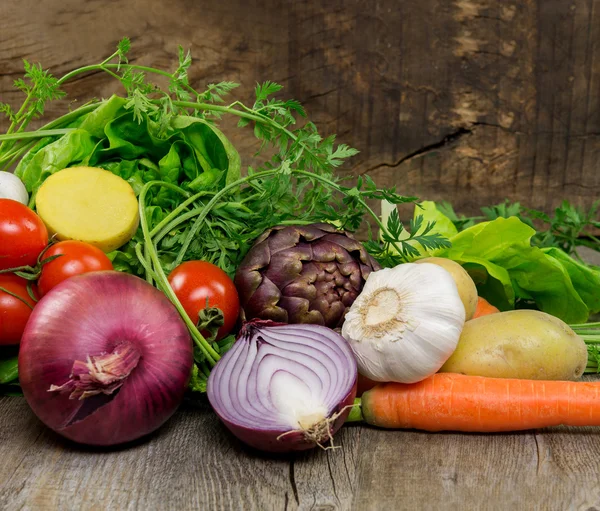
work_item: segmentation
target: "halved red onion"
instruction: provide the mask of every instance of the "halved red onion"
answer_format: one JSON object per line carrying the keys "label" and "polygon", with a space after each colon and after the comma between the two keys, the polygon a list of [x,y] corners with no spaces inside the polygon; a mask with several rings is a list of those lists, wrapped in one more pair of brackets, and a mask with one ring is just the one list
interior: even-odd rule
{"label": "halved red onion", "polygon": [[183,398],[192,369],[192,343],[188,330],[176,309],[163,293],[137,277],[113,271],[103,271],[73,277],[56,286],[36,306],[26,327],[21,343],[19,357],[19,376],[24,395],[35,414],[49,427],[65,437],[81,443],[95,445],[112,445],[131,441],[154,431],[174,413]]}
{"label": "halved red onion", "polygon": [[356,394],[357,365],[349,346],[342,336],[325,326],[302,324],[289,325],[260,320],[255,320],[244,325],[237,341],[212,370],[208,380],[207,393],[213,409],[232,433],[250,446],[270,452],[283,452],[307,449],[326,443],[341,426],[349,413]]}

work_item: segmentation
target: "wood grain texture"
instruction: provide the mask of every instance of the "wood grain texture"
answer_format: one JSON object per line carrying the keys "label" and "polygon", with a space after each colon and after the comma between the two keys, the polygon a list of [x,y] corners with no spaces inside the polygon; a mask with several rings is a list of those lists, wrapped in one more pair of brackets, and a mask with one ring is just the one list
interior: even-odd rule
{"label": "wood grain texture", "polygon": [[[22,72],[21,57],[40,62],[58,74],[108,56],[122,35],[130,35],[134,44],[133,61],[171,69],[178,44],[191,49],[197,61],[190,74],[195,85],[227,79],[244,83],[236,96],[249,100],[255,82],[270,79],[285,84],[286,94],[301,100],[324,133],[338,133],[340,139],[362,150],[346,170],[354,174],[369,173],[380,185],[396,185],[402,191],[425,198],[450,200],[464,213],[475,213],[478,207],[508,198],[548,210],[565,198],[589,207],[600,190],[600,0],[422,0],[418,2],[391,0],[313,0],[303,3],[286,0],[209,2],[204,0],[130,0],[122,3],[115,0],[4,0],[0,5],[0,98],[14,105],[19,101],[10,84]],[[65,86],[71,99],[80,102],[119,91],[108,76],[93,74]],[[254,146],[252,135],[227,126],[227,131],[247,161]],[[50,118],[67,108],[64,102],[48,108]]]}
{"label": "wood grain texture", "polygon": [[245,448],[222,427],[208,405],[188,403],[156,434],[123,450],[86,449],[64,440],[47,429],[34,417],[23,398],[0,398],[0,455],[4,462],[0,466],[0,509],[217,509],[221,510],[249,509],[349,509],[351,505],[360,432],[358,428],[349,428],[337,437],[341,449],[333,451],[316,451],[292,457],[270,458]]}
{"label": "wood grain texture", "polygon": [[480,509],[484,510],[523,509],[541,510],[592,509],[600,507],[600,483],[596,463],[600,454],[600,433],[597,428],[559,428],[526,433],[492,435],[431,434],[408,431],[383,431],[357,425],[344,428],[337,437],[339,449],[324,452],[318,450],[292,456],[269,457],[246,449],[222,427],[208,405],[187,403],[156,435],[121,450],[86,449],[67,442],[45,428],[32,414],[23,398],[0,398],[0,509],[88,510],[103,509],[131,509],[282,510],[287,509],[349,510]]}

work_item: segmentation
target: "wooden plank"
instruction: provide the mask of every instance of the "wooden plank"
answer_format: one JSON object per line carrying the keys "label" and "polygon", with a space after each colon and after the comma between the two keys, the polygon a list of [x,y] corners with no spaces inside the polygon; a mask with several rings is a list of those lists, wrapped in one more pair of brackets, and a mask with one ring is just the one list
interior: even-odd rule
{"label": "wooden plank", "polygon": [[382,432],[369,429],[364,430],[359,457],[357,493],[353,508],[362,510],[389,509],[407,510],[418,509],[526,509],[541,510],[592,509],[600,504],[598,472],[594,466],[600,451],[600,437],[597,430],[590,428],[585,431],[547,431],[498,435],[473,435]]}
{"label": "wooden plank", "polygon": [[65,441],[43,427],[32,414],[22,398],[1,398],[0,403],[0,454],[4,462],[0,470],[0,508],[5,509],[231,509],[267,510],[278,509],[488,509],[524,508],[545,510],[588,509],[600,506],[597,460],[600,455],[600,437],[597,428],[557,428],[553,430],[496,435],[431,434],[409,431],[383,431],[357,425],[344,428],[337,438],[340,449],[325,452],[317,450],[290,456],[270,456],[250,451],[227,433],[207,406],[186,404],[168,424],[156,434],[125,449],[108,450],[84,448]]}
{"label": "wooden plank", "polygon": [[341,448],[325,452],[317,450],[295,456],[269,456],[246,449],[223,428],[208,405],[188,403],[157,433],[124,449],[97,449],[81,447],[64,440],[44,427],[33,415],[23,398],[0,398],[0,456],[3,462],[0,466],[0,509],[223,509],[349,509],[352,499],[360,431],[350,427],[336,438]]}
{"label": "wooden plank", "polygon": [[[471,215],[481,206],[508,198],[549,210],[564,198],[589,207],[600,191],[600,0],[505,0],[425,0],[419,1],[373,0],[367,5],[358,0],[292,2],[288,0],[207,2],[136,0],[124,3],[111,0],[82,3],[77,0],[26,0],[1,2],[0,11],[3,27],[0,38],[0,98],[16,106],[20,98],[10,86],[22,70],[21,57],[41,62],[59,75],[77,66],[101,61],[125,34],[134,40],[133,61],[171,69],[178,44],[191,48],[197,60],[190,75],[195,86],[224,79],[240,81],[245,85],[235,94],[243,100],[251,99],[253,83],[269,79],[284,83],[287,95],[301,100],[324,133],[337,132],[342,140],[362,150],[346,170],[355,174],[370,173],[379,183],[399,186],[402,191],[426,198],[452,200],[458,210]],[[117,92],[119,88],[107,75],[95,74],[65,86],[71,98],[79,102]],[[251,132],[237,130],[226,122],[227,131],[248,163],[255,145]],[[50,119],[68,106],[64,103],[48,107]]]}

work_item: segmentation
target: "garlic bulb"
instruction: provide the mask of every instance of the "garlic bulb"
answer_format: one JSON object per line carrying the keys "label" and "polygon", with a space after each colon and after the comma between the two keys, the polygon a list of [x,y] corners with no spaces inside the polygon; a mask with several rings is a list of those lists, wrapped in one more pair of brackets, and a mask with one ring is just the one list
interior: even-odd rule
{"label": "garlic bulb", "polygon": [[14,200],[26,205],[28,204],[29,197],[25,186],[19,178],[13,174],[5,171],[0,171],[0,198],[5,198]]}
{"label": "garlic bulb", "polygon": [[348,342],[357,360],[360,373],[374,381],[412,383],[422,380],[439,370],[456,348],[465,320],[465,310],[454,280],[448,271],[437,265],[429,263],[417,264],[409,263],[371,273],[362,291],[347,313],[341,334]]}

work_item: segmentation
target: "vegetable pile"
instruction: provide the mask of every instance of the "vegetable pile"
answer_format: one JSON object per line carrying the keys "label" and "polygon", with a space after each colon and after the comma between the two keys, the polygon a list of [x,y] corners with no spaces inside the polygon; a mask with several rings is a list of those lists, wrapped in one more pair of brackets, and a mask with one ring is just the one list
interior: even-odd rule
{"label": "vegetable pile", "polygon": [[[129,40],[124,39],[108,59],[56,78],[36,64],[25,63],[25,76],[14,83],[26,96],[19,110],[0,104],[11,124],[0,140],[0,392],[24,394],[34,413],[49,427],[77,443],[120,445],[153,432],[174,413],[186,393],[197,397],[204,392],[220,420],[241,441],[260,450],[281,452],[333,446],[333,437],[345,422],[365,422],[379,427],[492,432],[558,425],[600,425],[594,396],[600,383],[575,381],[585,372],[599,372],[600,323],[587,323],[590,314],[600,312],[600,271],[577,258],[578,234],[596,224],[591,213],[577,223],[565,204],[552,220],[505,205],[484,218],[460,218],[448,204],[420,203],[391,189],[381,189],[367,176],[346,183],[334,170],[358,151],[320,135],[298,101],[277,99],[282,86],[272,82],[256,85],[253,105],[223,100],[238,84],[223,81],[198,92],[187,80],[192,56],[180,49],[174,72],[128,63]],[[26,130],[31,120],[43,114],[46,103],[63,97],[62,84],[82,74],[103,71],[122,83],[125,95],[91,101],[34,131]],[[240,155],[217,123],[225,115],[237,117],[239,128],[251,128],[260,144],[255,157],[264,163],[243,170]],[[396,204],[415,202],[415,215],[407,229],[400,220]],[[352,235],[363,224],[368,225],[369,239],[361,242]],[[536,232],[536,220],[551,223],[549,231]],[[381,218],[371,209],[373,201],[382,203]],[[154,84],[152,76],[168,82],[166,89]],[[546,389],[543,403],[535,403],[541,387]]]}

